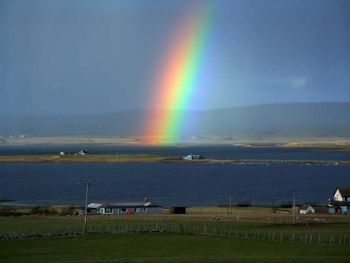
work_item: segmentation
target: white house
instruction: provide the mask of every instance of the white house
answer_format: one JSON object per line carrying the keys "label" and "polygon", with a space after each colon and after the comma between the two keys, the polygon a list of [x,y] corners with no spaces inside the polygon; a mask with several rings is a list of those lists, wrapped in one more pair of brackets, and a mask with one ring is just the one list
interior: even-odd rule
{"label": "white house", "polygon": [[76,153],[75,154],[75,155],[79,155],[84,156],[87,154],[87,150],[82,150]]}
{"label": "white house", "polygon": [[90,203],[88,206],[88,213],[92,214],[109,215],[121,215],[125,214],[128,215],[150,213],[154,214],[158,214],[162,213],[163,209],[163,207],[158,205],[155,205],[150,202],[146,201],[147,202],[131,202],[109,203]]}
{"label": "white house", "polygon": [[192,153],[183,157],[184,160],[196,160],[204,158],[200,155],[192,154]]}
{"label": "white house", "polygon": [[336,201],[342,202],[346,201],[350,201],[350,188],[337,188],[334,194],[333,200]]}
{"label": "white house", "polygon": [[305,204],[305,205],[302,206],[299,211],[300,214],[313,214],[315,213],[315,209],[310,205]]}
{"label": "white house", "polygon": [[328,208],[328,212],[331,214],[349,214],[350,212],[350,188],[346,188],[338,187],[335,191],[332,199],[329,200]]}

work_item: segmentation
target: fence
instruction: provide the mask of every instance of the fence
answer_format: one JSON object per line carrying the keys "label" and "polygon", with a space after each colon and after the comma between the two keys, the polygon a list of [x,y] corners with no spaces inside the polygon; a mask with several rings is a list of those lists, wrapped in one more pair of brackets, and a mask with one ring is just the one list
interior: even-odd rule
{"label": "fence", "polygon": [[[203,235],[230,238],[238,240],[251,240],[277,242],[295,242],[309,244],[320,244],[341,245],[350,244],[350,236],[337,233],[332,234],[328,233],[301,233],[268,231],[246,230],[239,230],[232,228],[215,227],[204,225],[192,225],[190,226],[182,224],[142,224],[138,225],[132,224],[117,224],[119,225],[96,226],[89,226],[87,230],[87,234],[128,234],[149,233],[153,232],[164,233],[189,234],[194,235]],[[30,238],[69,236],[77,236],[82,235],[82,227],[55,227],[57,228],[42,229],[28,233],[9,232],[4,234],[0,234],[0,240],[8,240]]]}

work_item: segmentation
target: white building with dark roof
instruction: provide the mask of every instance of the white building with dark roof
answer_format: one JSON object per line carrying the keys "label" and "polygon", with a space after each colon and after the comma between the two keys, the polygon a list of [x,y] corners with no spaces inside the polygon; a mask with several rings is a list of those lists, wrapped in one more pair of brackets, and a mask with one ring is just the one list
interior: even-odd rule
{"label": "white building with dark roof", "polygon": [[305,204],[299,209],[299,213],[302,214],[314,214],[315,212],[315,210],[311,205]]}
{"label": "white building with dark roof", "polygon": [[161,214],[163,210],[163,207],[158,205],[153,204],[150,202],[114,202],[110,203],[90,203],[88,206],[88,213],[92,214],[109,215],[123,215],[144,214]]}
{"label": "white building with dark roof", "polygon": [[346,201],[350,201],[350,188],[337,188],[335,191],[333,198],[334,201],[338,201],[342,202]]}
{"label": "white building with dark roof", "polygon": [[333,195],[333,198],[329,200],[328,209],[329,213],[332,214],[350,214],[350,188],[338,187],[335,191]]}
{"label": "white building with dark roof", "polygon": [[183,160],[196,160],[203,159],[203,158],[202,156],[197,154],[192,154],[191,152],[191,154],[184,156],[183,155]]}

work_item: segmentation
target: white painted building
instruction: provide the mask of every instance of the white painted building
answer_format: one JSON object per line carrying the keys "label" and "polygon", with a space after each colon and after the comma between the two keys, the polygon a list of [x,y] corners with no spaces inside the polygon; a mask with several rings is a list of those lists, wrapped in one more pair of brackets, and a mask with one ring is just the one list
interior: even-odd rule
{"label": "white painted building", "polygon": [[335,191],[332,199],[329,200],[328,208],[328,212],[331,214],[350,214],[350,188],[346,188],[338,187]]}
{"label": "white painted building", "polygon": [[313,214],[315,213],[315,209],[310,205],[306,205],[308,204],[304,205],[300,208],[299,213],[302,214]]}
{"label": "white painted building", "polygon": [[336,201],[342,202],[346,201],[350,201],[350,188],[337,188],[334,194],[333,200]]}
{"label": "white painted building", "polygon": [[192,154],[192,153],[183,157],[184,160],[198,160],[204,158],[200,155]]}
{"label": "white painted building", "polygon": [[90,214],[111,215],[121,215],[125,214],[127,215],[149,213],[157,214],[161,214],[163,210],[162,206],[151,204],[153,203],[146,201],[148,202],[132,202],[110,203],[90,203],[88,206],[88,211]]}

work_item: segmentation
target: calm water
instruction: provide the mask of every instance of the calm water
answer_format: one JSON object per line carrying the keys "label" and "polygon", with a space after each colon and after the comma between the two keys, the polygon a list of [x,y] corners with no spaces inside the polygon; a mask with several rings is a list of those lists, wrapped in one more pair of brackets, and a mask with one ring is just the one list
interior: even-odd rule
{"label": "calm water", "polygon": [[217,205],[229,202],[229,195],[231,191],[233,202],[250,202],[270,204],[273,197],[280,203],[290,202],[295,191],[298,202],[313,201],[325,203],[331,196],[336,186],[350,186],[350,165],[314,165],[310,166],[302,165],[244,165],[222,164],[164,163],[148,163],[146,164],[0,164],[0,196],[13,199],[20,203],[41,204],[73,203],[82,204],[84,199],[84,184],[79,184],[80,180],[94,180],[90,193],[90,201],[135,201],[142,200],[146,196],[155,202],[166,206],[181,205]]}

